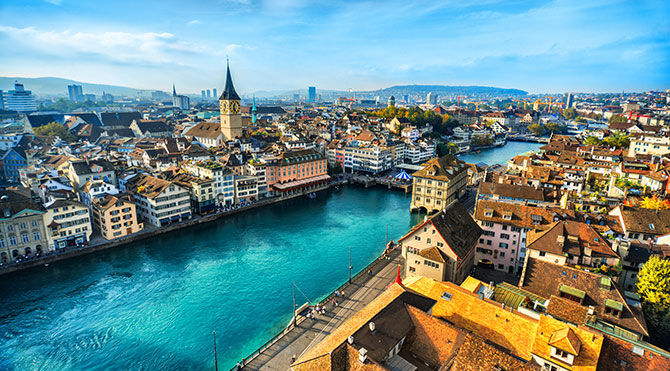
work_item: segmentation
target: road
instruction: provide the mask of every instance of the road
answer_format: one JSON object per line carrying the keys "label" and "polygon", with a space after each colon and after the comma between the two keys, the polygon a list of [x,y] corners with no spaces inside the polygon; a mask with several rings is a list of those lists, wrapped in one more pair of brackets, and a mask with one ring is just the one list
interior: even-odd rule
{"label": "road", "polygon": [[289,369],[293,355],[297,358],[307,350],[317,344],[335,329],[379,295],[396,277],[399,264],[402,264],[402,258],[399,254],[392,260],[383,262],[374,268],[372,278],[366,274],[362,275],[359,280],[355,281],[344,290],[345,298],[340,300],[339,306],[334,306],[331,302],[326,305],[327,314],[319,315],[314,319],[305,319],[287,333],[276,342],[262,352],[245,365],[244,370],[279,370],[284,371]]}

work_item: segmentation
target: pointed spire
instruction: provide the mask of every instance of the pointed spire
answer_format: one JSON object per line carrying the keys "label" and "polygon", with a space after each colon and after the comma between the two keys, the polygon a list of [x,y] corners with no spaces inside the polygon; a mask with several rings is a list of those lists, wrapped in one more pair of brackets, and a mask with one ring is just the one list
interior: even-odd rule
{"label": "pointed spire", "polygon": [[230,71],[228,60],[227,61],[227,70],[226,81],[224,89],[218,100],[240,100],[239,96],[236,92],[234,88]]}
{"label": "pointed spire", "polygon": [[253,96],[252,108],[252,112],[256,112],[257,110],[255,104],[255,93]]}
{"label": "pointed spire", "polygon": [[252,110],[251,108],[252,123],[255,123],[257,120],[257,110],[255,104],[255,94],[253,95]]}

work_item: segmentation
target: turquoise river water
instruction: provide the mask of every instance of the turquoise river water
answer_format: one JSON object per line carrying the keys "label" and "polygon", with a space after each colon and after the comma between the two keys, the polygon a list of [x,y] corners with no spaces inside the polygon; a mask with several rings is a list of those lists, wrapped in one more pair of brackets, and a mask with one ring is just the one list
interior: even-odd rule
{"label": "turquoise river water", "polygon": [[[323,298],[348,278],[348,246],[352,247],[354,274],[383,252],[387,223],[390,238],[397,239],[422,217],[409,214],[410,196],[399,192],[348,187],[338,191],[322,192],[315,201],[304,198],[249,211],[211,223],[160,236],[147,241],[76,258],[27,271],[0,277],[0,370],[80,370],[103,369],[132,370],[213,369],[212,330],[217,334],[219,367],[226,369],[258,347],[288,323],[292,307],[292,281],[312,300]],[[298,303],[306,301],[298,294]]]}
{"label": "turquoise river water", "polygon": [[536,151],[544,144],[527,142],[508,142],[505,146],[481,151],[477,153],[469,153],[458,155],[458,158],[469,163],[477,164],[478,163],[483,162],[489,165],[498,164],[506,164],[508,160],[516,156],[517,155],[531,151]]}

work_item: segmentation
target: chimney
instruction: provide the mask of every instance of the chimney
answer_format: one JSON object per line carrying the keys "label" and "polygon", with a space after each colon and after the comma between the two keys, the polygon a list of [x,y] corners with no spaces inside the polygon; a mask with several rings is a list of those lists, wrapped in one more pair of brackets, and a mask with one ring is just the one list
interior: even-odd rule
{"label": "chimney", "polygon": [[561,247],[563,247],[565,242],[565,236],[561,235],[558,235],[557,238],[557,245]]}
{"label": "chimney", "polygon": [[375,324],[374,322],[370,322],[369,324],[369,328],[372,333],[376,332],[375,331]]}

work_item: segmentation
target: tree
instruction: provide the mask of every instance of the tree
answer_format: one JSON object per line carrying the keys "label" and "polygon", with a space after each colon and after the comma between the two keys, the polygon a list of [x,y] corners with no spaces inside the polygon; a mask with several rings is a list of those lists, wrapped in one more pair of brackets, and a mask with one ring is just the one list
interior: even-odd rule
{"label": "tree", "polygon": [[552,133],[564,134],[567,133],[567,126],[554,122],[548,122],[545,126],[546,131]]}
{"label": "tree", "polygon": [[436,152],[439,157],[449,154],[455,154],[458,148],[454,143],[450,142],[448,143],[439,143],[436,148]]}
{"label": "tree", "polygon": [[471,140],[471,145],[476,147],[483,146],[489,146],[493,145],[495,141],[492,135],[484,135],[480,136],[474,136]]}
{"label": "tree", "polygon": [[619,148],[628,148],[630,141],[629,136],[619,131],[616,131],[611,135],[603,139],[603,144],[610,146],[613,146]]}
{"label": "tree", "polygon": [[610,117],[608,121],[610,124],[619,123],[625,123],[629,120],[628,119],[619,114],[615,114]]}
{"label": "tree", "polygon": [[577,117],[577,113],[576,109],[572,108],[568,108],[564,110],[563,109],[562,115],[565,119],[569,120],[573,119]]}
{"label": "tree", "polygon": [[68,131],[68,129],[64,125],[54,122],[50,123],[33,129],[36,135],[47,136],[58,136],[62,140],[66,142],[72,142],[76,140],[76,137]]}
{"label": "tree", "polygon": [[670,344],[670,260],[666,259],[662,259],[654,255],[647,261],[639,271],[637,287],[648,326],[652,343],[667,349]]}
{"label": "tree", "polygon": [[602,141],[596,137],[594,136],[587,136],[589,137],[585,138],[584,143],[586,145],[598,145],[602,144]]}
{"label": "tree", "polygon": [[336,162],[332,165],[328,165],[327,167],[327,171],[329,175],[334,175],[341,174],[343,171],[343,169],[340,163],[338,162]]}
{"label": "tree", "polygon": [[545,127],[537,123],[535,123],[528,126],[528,130],[534,135],[538,137],[540,137],[544,135],[546,131]]}
{"label": "tree", "polygon": [[670,209],[670,201],[666,199],[660,199],[657,195],[653,195],[653,197],[645,197],[640,203],[640,207],[650,209],[663,210]]}

